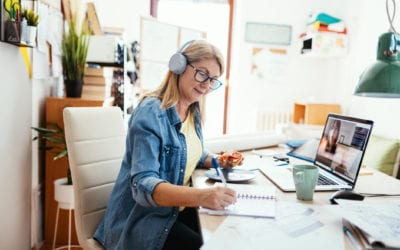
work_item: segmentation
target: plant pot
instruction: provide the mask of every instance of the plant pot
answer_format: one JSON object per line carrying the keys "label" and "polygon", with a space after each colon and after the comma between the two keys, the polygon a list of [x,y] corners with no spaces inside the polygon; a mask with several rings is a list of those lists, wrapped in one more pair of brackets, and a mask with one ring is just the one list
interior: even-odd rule
{"label": "plant pot", "polygon": [[36,40],[37,28],[36,26],[27,26],[26,33],[26,43],[30,45],[34,45],[36,44]]}
{"label": "plant pot", "polygon": [[19,43],[20,41],[20,22],[15,21],[11,20],[6,20],[5,23],[4,31],[4,35],[5,41],[15,43]]}
{"label": "plant pot", "polygon": [[80,80],[65,80],[64,83],[65,83],[66,97],[73,97],[80,98],[82,95],[83,80],[82,79]]}
{"label": "plant pot", "polygon": [[54,182],[54,198],[59,204],[60,208],[65,209],[70,209],[74,208],[74,202],[73,185],[69,185],[65,183],[67,183],[67,178],[59,178],[61,179],[56,179]]}

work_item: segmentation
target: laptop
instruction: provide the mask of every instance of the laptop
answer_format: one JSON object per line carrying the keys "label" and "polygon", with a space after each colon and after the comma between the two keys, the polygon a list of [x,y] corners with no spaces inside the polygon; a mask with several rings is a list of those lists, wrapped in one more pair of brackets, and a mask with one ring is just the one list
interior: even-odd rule
{"label": "laptop", "polygon": [[[362,161],[373,126],[373,121],[352,117],[335,114],[329,114],[325,123],[322,135],[319,141],[313,164],[319,168],[319,179],[315,191],[327,191],[343,189],[353,190],[361,167]],[[261,172],[283,191],[295,191],[294,181],[292,175],[292,169],[290,165],[288,167],[264,165],[260,168]]]}

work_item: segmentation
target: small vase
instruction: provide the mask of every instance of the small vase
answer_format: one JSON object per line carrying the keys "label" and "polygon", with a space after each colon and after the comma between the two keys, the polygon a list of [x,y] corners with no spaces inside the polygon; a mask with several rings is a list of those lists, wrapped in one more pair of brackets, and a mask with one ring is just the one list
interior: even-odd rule
{"label": "small vase", "polygon": [[82,94],[83,80],[65,80],[64,84],[65,82],[66,97],[70,97],[79,98],[83,95]]}
{"label": "small vase", "polygon": [[10,20],[6,20],[5,23],[4,31],[4,35],[5,41],[15,43],[19,43],[20,41],[20,23],[16,21]]}

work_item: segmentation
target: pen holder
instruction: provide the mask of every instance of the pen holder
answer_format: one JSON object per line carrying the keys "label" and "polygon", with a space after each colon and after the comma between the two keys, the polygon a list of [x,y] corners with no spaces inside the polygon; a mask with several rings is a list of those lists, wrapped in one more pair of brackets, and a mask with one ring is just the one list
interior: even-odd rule
{"label": "pen holder", "polygon": [[19,43],[20,41],[20,23],[19,21],[11,20],[6,20],[4,24],[4,40],[7,42],[15,43]]}

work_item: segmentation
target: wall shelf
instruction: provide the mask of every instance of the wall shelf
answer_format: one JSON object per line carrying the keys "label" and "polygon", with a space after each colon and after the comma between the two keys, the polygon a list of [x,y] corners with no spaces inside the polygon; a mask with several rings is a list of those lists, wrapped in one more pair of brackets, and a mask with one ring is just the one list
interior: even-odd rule
{"label": "wall shelf", "polygon": [[302,39],[302,45],[301,54],[309,56],[324,57],[344,57],[347,53],[348,42],[347,41],[347,35],[338,33],[328,32],[315,32],[305,35]]}
{"label": "wall shelf", "polygon": [[18,43],[5,41],[0,41],[2,42],[13,45],[19,47],[25,47],[34,48],[37,46],[35,45],[31,45],[22,43]]}

